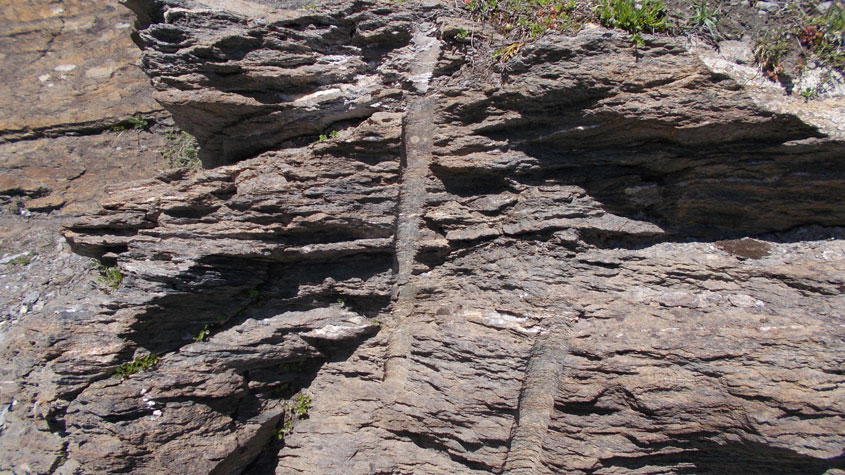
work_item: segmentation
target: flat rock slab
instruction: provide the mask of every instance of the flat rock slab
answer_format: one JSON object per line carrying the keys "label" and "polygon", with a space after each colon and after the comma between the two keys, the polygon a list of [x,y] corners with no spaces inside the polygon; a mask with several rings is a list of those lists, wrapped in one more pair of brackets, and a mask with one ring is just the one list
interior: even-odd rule
{"label": "flat rock slab", "polygon": [[41,130],[80,124],[112,123],[137,113],[160,111],[161,107],[153,100],[148,79],[136,65],[140,52],[130,39],[131,26],[134,20],[132,13],[117,3],[104,0],[33,0],[1,0],[0,5],[0,132],[0,140],[26,136]]}
{"label": "flat rock slab", "polygon": [[98,201],[106,196],[105,191],[107,186],[130,180],[152,177],[160,170],[168,166],[161,153],[167,145],[166,139],[160,135],[134,130],[120,131],[87,136],[46,138],[0,144],[0,195],[27,197],[20,205],[33,212],[43,212],[59,210],[63,213],[75,213],[95,210],[98,206]]}

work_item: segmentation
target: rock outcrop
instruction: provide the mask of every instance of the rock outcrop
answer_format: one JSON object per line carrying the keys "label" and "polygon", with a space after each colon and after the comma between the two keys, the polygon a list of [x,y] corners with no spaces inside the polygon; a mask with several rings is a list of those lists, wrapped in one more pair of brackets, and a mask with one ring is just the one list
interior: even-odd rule
{"label": "rock outcrop", "polygon": [[[141,55],[129,36],[135,15],[109,0],[0,0],[0,213],[0,344],[4,352],[0,415],[0,473],[49,473],[59,466],[65,445],[52,415],[48,423],[43,416],[53,412],[62,378],[41,369],[57,355],[48,349],[77,327],[70,323],[75,312],[99,307],[107,300],[90,259],[72,253],[59,232],[75,213],[96,211],[108,185],[155,176],[168,165],[160,152],[168,144],[163,130],[169,117],[153,98],[149,80],[135,63]],[[34,393],[24,397],[17,384],[41,379]],[[33,412],[19,412],[24,400],[39,402]],[[18,340],[23,333],[30,340]]]}
{"label": "rock outcrop", "polygon": [[128,121],[135,118],[137,126],[167,121],[167,115],[153,98],[149,80],[135,63],[140,59],[140,53],[129,37],[134,16],[123,7],[105,0],[39,0],[35,1],[3,0],[0,4],[0,161],[0,205],[14,204],[31,212],[42,213],[58,210],[65,214],[94,211],[106,185],[153,176],[166,165],[159,152],[167,144],[163,134],[152,134],[148,126],[134,128]]}
{"label": "rock outcrop", "polygon": [[3,0],[0,5],[0,59],[4,66],[0,72],[0,143],[17,139],[59,135],[73,131],[90,133],[107,128],[135,114],[147,114],[161,111],[161,107],[151,97],[146,79],[135,63],[139,56],[130,39],[132,15],[118,4],[102,0]]}
{"label": "rock outcrop", "polygon": [[[1,359],[26,361],[3,369],[4,441],[47,440],[61,448],[4,444],[10,460],[34,472],[91,473],[836,473],[844,467],[845,230],[843,137],[765,105],[724,72],[715,72],[678,39],[646,35],[646,48],[634,49],[626,34],[594,27],[525,44],[507,64],[491,65],[485,47],[502,39],[440,2],[331,1],[317,6],[280,1],[134,0],[126,2],[138,14],[138,37],[157,96],[181,126],[198,137],[207,171],[173,171],[114,190],[100,211],[77,220],[64,233],[76,252],[116,265],[127,277],[109,299],[18,326],[5,334]],[[145,371],[126,375],[132,361],[148,363]]]}

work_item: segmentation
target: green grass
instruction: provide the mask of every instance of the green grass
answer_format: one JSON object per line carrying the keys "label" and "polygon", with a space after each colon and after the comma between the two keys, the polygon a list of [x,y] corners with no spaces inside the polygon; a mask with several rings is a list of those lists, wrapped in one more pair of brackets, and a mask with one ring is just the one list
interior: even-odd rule
{"label": "green grass", "polygon": [[721,13],[721,5],[714,8],[709,7],[705,0],[698,0],[693,5],[694,14],[687,19],[687,26],[701,33],[714,44],[725,38],[720,29],[719,23]]}
{"label": "green grass", "polygon": [[601,0],[596,8],[600,23],[609,28],[617,28],[631,33],[631,40],[638,48],[646,45],[641,33],[653,33],[667,31],[666,8],[662,0],[643,0],[639,3],[634,0]]}
{"label": "green grass", "polygon": [[112,290],[117,290],[125,277],[120,270],[115,266],[110,266],[100,263],[96,263],[96,267],[99,273],[98,282]]}
{"label": "green grass", "polygon": [[197,146],[195,138],[186,132],[178,129],[172,129],[165,132],[166,144],[161,151],[162,156],[167,160],[169,166],[176,168],[202,169],[202,164],[198,156]]}
{"label": "green grass", "polygon": [[490,22],[512,38],[523,40],[534,39],[549,31],[563,31],[569,29],[572,25],[572,14],[577,6],[576,0],[470,0],[464,7],[477,19]]}
{"label": "green grass", "polygon": [[126,378],[141,371],[147,371],[157,364],[162,359],[158,356],[153,354],[149,354],[142,357],[136,357],[133,361],[122,364],[116,369],[115,378]]}

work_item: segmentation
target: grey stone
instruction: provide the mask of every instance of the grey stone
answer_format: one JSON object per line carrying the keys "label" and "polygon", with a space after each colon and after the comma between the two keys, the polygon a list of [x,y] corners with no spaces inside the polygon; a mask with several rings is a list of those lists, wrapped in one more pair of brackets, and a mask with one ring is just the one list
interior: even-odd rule
{"label": "grey stone", "polygon": [[762,12],[769,13],[777,11],[780,7],[777,2],[769,1],[758,1],[755,6]]}

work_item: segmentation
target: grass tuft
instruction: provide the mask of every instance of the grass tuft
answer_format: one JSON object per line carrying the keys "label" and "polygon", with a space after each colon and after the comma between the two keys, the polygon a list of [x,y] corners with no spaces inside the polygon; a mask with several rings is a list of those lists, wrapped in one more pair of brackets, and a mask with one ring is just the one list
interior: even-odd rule
{"label": "grass tuft", "polygon": [[125,277],[117,266],[110,266],[100,263],[95,263],[96,267],[99,273],[98,282],[112,290],[117,290]]}
{"label": "grass tuft", "polygon": [[667,31],[666,8],[662,0],[643,0],[639,3],[632,0],[601,0],[596,8],[601,24],[607,27],[621,29],[631,33],[631,40],[636,46],[641,47],[646,45],[641,33],[652,33]]}
{"label": "grass tuft", "polygon": [[465,7],[473,16],[480,20],[490,22],[503,32],[513,38],[524,41],[530,39],[534,39],[549,31],[563,31],[569,29],[573,24],[572,14],[577,6],[577,2],[573,0],[465,0]]}
{"label": "grass tuft", "polygon": [[136,357],[133,361],[122,364],[116,369],[115,378],[121,378],[125,379],[132,375],[142,371],[147,371],[157,364],[162,359],[158,356],[153,354],[149,354],[142,357]]}
{"label": "grass tuft", "polygon": [[167,142],[165,146],[161,151],[162,156],[167,160],[169,166],[177,168],[202,169],[202,164],[198,157],[197,146],[195,138],[186,132],[178,129],[173,129],[166,131],[165,136]]}

